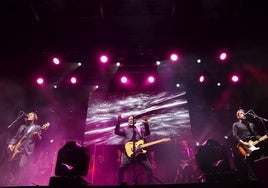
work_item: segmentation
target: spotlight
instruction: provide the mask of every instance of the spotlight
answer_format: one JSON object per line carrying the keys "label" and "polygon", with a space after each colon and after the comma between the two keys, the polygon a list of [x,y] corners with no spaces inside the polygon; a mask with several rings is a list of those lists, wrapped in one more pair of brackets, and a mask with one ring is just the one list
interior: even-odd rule
{"label": "spotlight", "polygon": [[58,151],[57,156],[57,158],[55,170],[55,174],[56,176],[50,178],[50,180],[49,185],[53,187],[72,186],[85,186],[90,184],[80,176],[85,176],[88,174],[88,170],[90,158],[89,148],[83,147],[74,141],[71,141],[67,143]]}
{"label": "spotlight", "polygon": [[60,64],[60,60],[58,58],[54,57],[52,60],[55,65],[59,65]]}
{"label": "spotlight", "polygon": [[173,54],[170,55],[170,60],[173,61],[173,62],[178,60],[178,55],[173,53]]}
{"label": "spotlight", "polygon": [[155,79],[153,76],[149,76],[147,79],[148,83],[154,83]]}
{"label": "spotlight", "polygon": [[239,76],[237,75],[232,75],[231,78],[232,82],[236,82],[235,83],[239,81]]}
{"label": "spotlight", "polygon": [[100,61],[103,63],[107,63],[108,61],[108,57],[106,55],[102,55],[100,58]]}
{"label": "spotlight", "polygon": [[122,76],[120,80],[122,84],[123,82],[125,85],[128,81],[128,78],[126,76]]}
{"label": "spotlight", "polygon": [[72,84],[76,84],[77,82],[77,78],[76,77],[72,77],[71,76],[70,81]]}
{"label": "spotlight", "polygon": [[37,78],[36,82],[38,82],[36,83],[40,85],[44,84],[44,79],[42,77],[38,77],[40,78]]}
{"label": "spotlight", "polygon": [[199,77],[199,82],[202,83],[205,81],[205,77],[206,76],[202,75],[200,76]]}

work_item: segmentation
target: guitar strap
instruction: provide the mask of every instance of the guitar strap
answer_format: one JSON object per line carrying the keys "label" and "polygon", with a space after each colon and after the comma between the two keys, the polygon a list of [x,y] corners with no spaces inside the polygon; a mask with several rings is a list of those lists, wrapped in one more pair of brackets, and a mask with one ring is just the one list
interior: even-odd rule
{"label": "guitar strap", "polygon": [[139,135],[142,140],[142,134],[140,129],[136,127],[135,128],[135,133],[136,131]]}
{"label": "guitar strap", "polygon": [[250,125],[251,124],[247,122],[246,124],[247,128],[252,135],[255,135]]}

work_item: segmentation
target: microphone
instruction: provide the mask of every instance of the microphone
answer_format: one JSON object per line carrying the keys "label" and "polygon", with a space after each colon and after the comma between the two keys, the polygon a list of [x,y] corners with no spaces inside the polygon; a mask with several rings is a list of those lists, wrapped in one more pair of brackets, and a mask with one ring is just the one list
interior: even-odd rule
{"label": "microphone", "polygon": [[26,117],[28,118],[28,115],[23,111],[21,111],[21,115],[22,114]]}
{"label": "microphone", "polygon": [[246,112],[243,114],[246,115],[250,114],[251,110],[250,110]]}
{"label": "microphone", "polygon": [[255,119],[256,115],[255,114],[250,111],[252,110],[247,111],[244,115],[249,115],[254,117]]}

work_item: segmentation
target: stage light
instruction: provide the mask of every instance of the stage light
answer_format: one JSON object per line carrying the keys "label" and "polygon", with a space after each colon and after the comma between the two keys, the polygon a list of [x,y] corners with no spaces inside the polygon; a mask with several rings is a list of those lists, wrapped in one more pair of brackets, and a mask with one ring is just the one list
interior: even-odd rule
{"label": "stage light", "polygon": [[120,67],[121,63],[119,62],[117,62],[116,65],[118,67]]}
{"label": "stage light", "polygon": [[103,63],[107,63],[108,61],[108,57],[105,55],[101,55],[100,57],[100,61]]}
{"label": "stage light", "polygon": [[170,60],[173,61],[173,62],[178,60],[178,55],[173,53],[173,54],[170,55]]}
{"label": "stage light", "polygon": [[228,55],[227,52],[220,52],[218,56],[218,59],[222,62],[226,61],[228,59]]}
{"label": "stage light", "polygon": [[219,60],[225,60],[227,57],[227,55],[224,51],[223,53],[221,53],[219,58],[221,59]]}
{"label": "stage light", "polygon": [[126,76],[122,76],[120,79],[121,83],[126,84],[128,82],[128,78]]}
{"label": "stage light", "polygon": [[231,77],[231,81],[235,83],[237,83],[239,80],[239,76],[237,75],[232,75]]}
{"label": "stage light", "polygon": [[202,75],[198,77],[200,78],[198,79],[200,83],[206,82],[205,81],[205,77],[206,76]]}
{"label": "stage light", "polygon": [[151,76],[147,77],[148,84],[149,83],[154,83],[155,82],[155,78],[152,76]]}
{"label": "stage light", "polygon": [[156,61],[156,65],[158,66],[162,63],[160,61]]}
{"label": "stage light", "polygon": [[36,83],[40,85],[44,84],[44,79],[40,77],[38,78],[37,78],[36,82],[38,82]]}
{"label": "stage light", "polygon": [[71,76],[70,81],[72,84],[76,84],[77,82],[77,78],[76,77],[72,77]]}
{"label": "stage light", "polygon": [[55,65],[59,65],[60,64],[60,60],[58,58],[54,57],[52,60]]}
{"label": "stage light", "polygon": [[61,148],[59,150],[57,154],[57,157],[55,169],[55,176],[50,177],[49,184],[50,187],[87,187],[91,184],[87,181],[82,177],[87,175],[90,161],[90,153],[89,148],[85,147],[83,147],[79,144],[74,141],[69,141]]}

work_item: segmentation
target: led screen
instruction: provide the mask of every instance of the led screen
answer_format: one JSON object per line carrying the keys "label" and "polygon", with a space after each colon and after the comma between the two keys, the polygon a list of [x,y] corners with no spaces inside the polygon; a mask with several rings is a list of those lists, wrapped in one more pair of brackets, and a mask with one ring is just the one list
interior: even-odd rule
{"label": "led screen", "polygon": [[121,124],[121,127],[127,126],[127,119],[129,115],[135,115],[137,119],[136,127],[143,127],[141,120],[144,115],[148,116],[150,129],[151,131],[150,140],[155,140],[165,138],[191,138],[191,129],[189,113],[187,101],[186,92],[182,90],[174,92],[169,91],[153,92],[149,92],[103,93],[94,92],[89,95],[88,107],[84,137],[84,144],[85,146],[98,144],[107,145],[123,144],[124,140],[119,136],[114,134],[114,130],[118,114],[122,114],[123,120]]}

